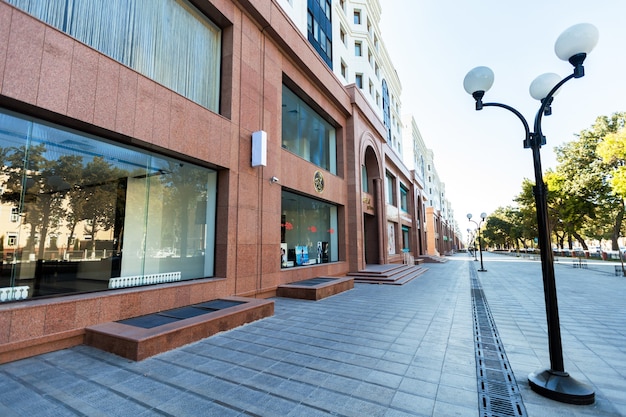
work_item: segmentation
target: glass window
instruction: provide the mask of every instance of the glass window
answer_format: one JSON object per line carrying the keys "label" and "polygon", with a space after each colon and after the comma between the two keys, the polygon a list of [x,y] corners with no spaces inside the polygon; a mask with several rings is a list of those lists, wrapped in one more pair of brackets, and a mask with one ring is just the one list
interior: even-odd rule
{"label": "glass window", "polygon": [[283,86],[282,127],[282,147],[296,154],[314,164],[335,174],[337,170],[336,151],[336,130],[309,106],[285,86]]}
{"label": "glass window", "polygon": [[100,0],[6,0],[11,4],[66,33],[106,55],[211,110],[217,112],[219,108],[219,88],[221,60],[221,30],[186,0],[128,0],[122,1]]}
{"label": "glass window", "polygon": [[19,221],[19,209],[16,207],[12,207],[11,210],[11,216],[10,221],[14,223]]}
{"label": "glass window", "polygon": [[410,228],[406,226],[402,226],[402,236],[403,252],[409,252],[410,250],[410,237],[409,239],[410,233]]}
{"label": "glass window", "polygon": [[361,169],[361,173],[362,191],[368,193],[369,193],[369,181],[367,171],[367,167],[364,165],[362,165]]}
{"label": "glass window", "polygon": [[409,207],[408,206],[408,190],[402,183],[400,186],[400,207],[402,211],[407,212],[408,212]]}
{"label": "glass window", "polygon": [[358,88],[362,89],[363,87],[363,75],[361,74],[355,74],[355,83]]}
{"label": "glass window", "polygon": [[0,205],[17,207],[18,223],[0,222],[0,235],[15,236],[15,247],[4,248],[5,262],[0,280],[0,287],[28,285],[30,297],[46,296],[213,276],[216,192],[216,171],[119,144],[0,109],[0,154],[5,155],[0,180],[6,191],[0,198]]}
{"label": "glass window", "polygon": [[387,203],[391,205],[395,205],[395,178],[388,171],[386,174],[386,199]]}
{"label": "glass window", "polygon": [[355,44],[355,56],[362,56],[362,43],[358,41],[356,41]]}
{"label": "glass window", "polygon": [[361,24],[361,11],[359,10],[354,10],[354,15],[353,13],[354,19],[354,24],[358,24],[357,25]]}
{"label": "glass window", "polygon": [[282,191],[281,243],[281,267],[289,267],[300,266],[338,261],[337,206],[287,191]]}

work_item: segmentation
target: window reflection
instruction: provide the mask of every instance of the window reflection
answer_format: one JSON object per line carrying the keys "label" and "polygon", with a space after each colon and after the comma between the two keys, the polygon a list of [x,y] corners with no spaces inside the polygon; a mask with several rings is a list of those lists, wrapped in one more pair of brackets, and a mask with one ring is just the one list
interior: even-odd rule
{"label": "window reflection", "polygon": [[[41,296],[98,290],[126,285],[111,285],[112,278],[153,276],[149,283],[161,283],[165,273],[175,273],[176,280],[212,276],[216,189],[216,175],[214,171],[165,157],[117,145],[102,139],[0,110],[0,236],[2,259],[0,287],[29,286],[29,296]],[[149,282],[135,279],[129,285],[141,285]]]}
{"label": "window reflection", "polygon": [[291,91],[283,85],[282,130],[282,147],[288,150],[336,175],[336,146],[335,129]]}
{"label": "window reflection", "polygon": [[301,266],[338,261],[337,216],[337,206],[286,191],[282,191],[281,248],[281,267]]}

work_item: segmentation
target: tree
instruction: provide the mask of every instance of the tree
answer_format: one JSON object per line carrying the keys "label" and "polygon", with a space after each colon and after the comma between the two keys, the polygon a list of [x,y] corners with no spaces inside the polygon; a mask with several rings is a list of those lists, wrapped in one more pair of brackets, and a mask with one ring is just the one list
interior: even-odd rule
{"label": "tree", "polygon": [[563,192],[571,198],[578,199],[584,210],[586,218],[580,225],[580,230],[586,232],[586,237],[601,238],[606,237],[608,230],[614,250],[618,250],[618,239],[622,233],[624,212],[624,199],[612,189],[610,180],[614,177],[612,173],[617,172],[620,162],[620,158],[604,160],[598,153],[598,147],[609,137],[608,145],[603,145],[611,149],[611,140],[609,135],[614,134],[623,129],[626,122],[626,113],[615,113],[609,117],[605,116],[598,117],[591,128],[583,131],[578,135],[578,139],[567,143],[560,147],[556,148],[558,164],[557,171],[561,178],[561,185]]}
{"label": "tree", "polygon": [[618,132],[608,134],[598,146],[597,151],[598,155],[602,158],[603,162],[613,168],[610,174],[609,182],[614,193],[622,198],[626,198],[626,128],[622,127]]}
{"label": "tree", "polygon": [[490,246],[502,249],[514,249],[519,250],[520,244],[524,245],[522,218],[519,209],[509,206],[507,207],[499,207],[494,212],[489,215],[485,228],[483,232],[483,236]]}
{"label": "tree", "polygon": [[38,258],[43,260],[47,236],[49,229],[58,227],[60,219],[64,216],[64,210],[61,202],[67,189],[61,178],[57,174],[57,162],[47,160],[45,156],[46,148],[44,144],[8,148],[3,151],[5,182],[5,191],[0,198],[2,202],[10,203],[17,207],[19,212],[23,217],[23,224],[30,224],[30,234],[25,249],[31,252],[35,250],[37,235],[38,237]]}
{"label": "tree", "polygon": [[127,176],[122,171],[108,163],[101,156],[96,156],[82,169],[82,176],[79,186],[79,190],[73,198],[72,206],[75,211],[73,215],[77,221],[86,220],[85,233],[92,236],[91,243],[91,251],[95,250],[96,235],[99,230],[108,230],[114,226],[117,195],[118,178]]}

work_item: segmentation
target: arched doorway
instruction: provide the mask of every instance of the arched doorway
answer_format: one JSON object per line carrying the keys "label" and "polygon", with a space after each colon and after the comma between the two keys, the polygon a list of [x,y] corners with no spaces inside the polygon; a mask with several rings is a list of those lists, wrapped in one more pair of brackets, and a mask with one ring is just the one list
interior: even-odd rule
{"label": "arched doorway", "polygon": [[377,155],[371,147],[367,147],[362,166],[361,180],[362,184],[364,252],[365,264],[375,264],[384,263],[384,259],[382,255],[380,227],[381,227],[380,217],[382,214],[381,204],[382,188],[382,183]]}

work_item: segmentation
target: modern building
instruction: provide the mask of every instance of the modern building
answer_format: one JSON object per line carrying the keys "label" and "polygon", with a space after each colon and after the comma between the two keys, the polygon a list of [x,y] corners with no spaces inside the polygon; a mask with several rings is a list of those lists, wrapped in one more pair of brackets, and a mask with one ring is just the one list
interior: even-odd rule
{"label": "modern building", "polygon": [[134,317],[232,295],[262,298],[274,296],[279,285],[320,276],[337,276],[364,269],[366,265],[400,262],[426,252],[414,231],[424,225],[423,190],[413,169],[407,169],[389,137],[389,128],[367,90],[345,83],[276,1],[164,0],[122,2],[67,0],[1,0],[0,5],[0,201],[2,265],[0,272],[0,363],[83,343],[87,326]]}
{"label": "modern building", "polygon": [[[387,229],[389,241],[395,241],[397,236],[403,236],[400,250],[406,251],[411,240],[410,251],[418,255],[443,255],[459,247],[459,242],[454,242],[456,227],[450,203],[445,197],[445,185],[437,175],[432,151],[426,147],[415,122],[411,115],[402,116],[401,94],[402,90],[400,80],[385,46],[380,28],[382,9],[379,0],[340,0],[331,5],[331,1],[279,0],[281,6],[344,85],[354,85],[361,90],[375,114],[382,121],[386,131],[386,144],[383,148],[386,177],[385,188],[391,191],[395,184],[403,195],[411,194],[408,199],[415,207],[410,220],[394,214],[390,215]],[[397,210],[392,199],[387,197],[387,213],[407,213],[407,208]],[[394,245],[388,244],[389,255],[396,255]],[[429,224],[433,233],[428,235]],[[428,166],[428,175],[423,174]],[[440,231],[431,228],[438,227]]]}

